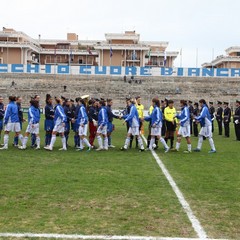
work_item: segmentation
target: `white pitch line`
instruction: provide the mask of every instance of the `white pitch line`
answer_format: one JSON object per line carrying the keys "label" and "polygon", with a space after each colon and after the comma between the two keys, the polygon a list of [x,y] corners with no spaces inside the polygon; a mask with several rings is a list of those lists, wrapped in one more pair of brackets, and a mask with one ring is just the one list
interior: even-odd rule
{"label": "white pitch line", "polygon": [[[163,163],[158,156],[155,151],[151,151],[154,157],[162,171],[172,187],[179,201],[186,213],[194,229],[198,236],[198,238],[180,238],[158,237],[136,236],[119,236],[97,235],[83,235],[53,234],[41,233],[43,234],[31,233],[0,233],[0,237],[5,237],[26,238],[44,238],[67,239],[84,239],[117,240],[198,240],[207,239],[207,234],[202,227],[199,221],[193,213],[188,203],[185,199],[182,193],[177,186],[175,182],[168,171]],[[146,138],[142,134],[142,136],[146,144],[147,142]],[[211,240],[217,240],[216,238]]]}
{"label": "white pitch line", "polygon": [[[44,233],[40,234],[34,233],[0,233],[0,237],[25,238],[46,238],[65,239],[89,239],[112,240],[200,240],[203,238],[180,238],[162,237],[157,237],[137,236],[122,236],[96,235],[87,235],[67,234],[54,234]],[[222,240],[220,239],[207,239],[210,240]]]}
{"label": "white pitch line", "polygon": [[[206,233],[200,223],[196,216],[195,216],[188,203],[185,199],[182,193],[178,187],[176,183],[168,171],[164,164],[154,150],[151,150],[152,154],[168,181],[176,195],[179,201],[186,213],[197,235],[200,239],[206,239],[208,238]],[[142,135],[143,139],[147,145],[147,141],[144,135]]]}

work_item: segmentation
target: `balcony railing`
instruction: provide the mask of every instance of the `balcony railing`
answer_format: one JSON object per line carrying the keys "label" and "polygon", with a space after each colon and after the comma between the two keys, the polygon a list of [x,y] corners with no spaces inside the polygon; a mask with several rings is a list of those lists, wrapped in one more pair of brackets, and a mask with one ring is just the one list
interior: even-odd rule
{"label": "balcony railing", "polygon": [[150,62],[146,62],[145,65],[146,66],[152,67],[150,66],[155,67],[163,67],[164,66],[164,62],[148,61]]}
{"label": "balcony railing", "polygon": [[33,44],[37,45],[38,46],[39,44],[40,43],[36,40],[32,38],[23,32],[19,31],[13,31],[7,32],[9,31],[1,31],[0,33],[0,37],[5,37],[14,38],[14,37],[18,38],[22,37],[25,40],[27,40]]}
{"label": "balcony railing", "polygon": [[55,50],[56,51],[56,55],[60,53],[60,54],[64,54],[71,55],[69,54],[76,55],[81,55],[85,56],[87,55],[92,56],[90,55],[97,56],[98,56],[98,52],[93,50],[92,49],[90,54],[89,51],[85,50],[74,49],[68,50],[70,49],[48,49],[42,48],[40,52],[42,54],[55,54]]}
{"label": "balcony railing", "polygon": [[213,64],[217,64],[221,62],[229,62],[227,61],[231,62],[235,61],[239,62],[240,60],[240,56],[226,56],[220,55],[222,56],[219,56],[214,60],[210,63]]}
{"label": "balcony railing", "polygon": [[80,61],[82,62],[76,61],[71,61],[69,65],[69,62],[70,61],[62,60],[57,60],[56,62],[52,60],[46,60],[44,64],[57,65],[68,65],[82,66],[86,65],[91,66],[96,66],[98,65],[97,62],[93,61]]}
{"label": "balcony railing", "polygon": [[40,48],[32,43],[30,42],[11,42],[7,41],[9,42],[0,42],[0,47],[19,47],[23,48],[26,47],[24,48],[28,47],[32,48],[33,51],[39,52],[40,50]]}
{"label": "balcony railing", "polygon": [[128,61],[134,61],[132,62],[136,61],[136,62],[140,61],[140,57],[127,56],[126,59]]}
{"label": "balcony railing", "polygon": [[104,42],[102,42],[96,45],[94,45],[94,48],[97,49],[102,49],[106,50],[109,49],[110,51],[110,47],[114,50],[143,50],[147,51],[149,50],[149,46],[144,44],[111,44]]}

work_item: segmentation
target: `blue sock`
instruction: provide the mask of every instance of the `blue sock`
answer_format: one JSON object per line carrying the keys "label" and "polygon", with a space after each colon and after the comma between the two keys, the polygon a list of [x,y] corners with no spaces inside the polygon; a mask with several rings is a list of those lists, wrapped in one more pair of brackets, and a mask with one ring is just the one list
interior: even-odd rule
{"label": "blue sock", "polygon": [[45,137],[45,146],[49,145],[48,144],[48,134],[46,132]]}
{"label": "blue sock", "polygon": [[36,141],[36,134],[32,134],[31,137],[31,142],[32,146],[34,146]]}
{"label": "blue sock", "polygon": [[47,141],[48,145],[50,145],[52,137],[52,134],[50,132],[48,135],[48,143]]}
{"label": "blue sock", "polygon": [[69,135],[67,133],[65,136],[66,141],[66,145],[68,145],[68,141]]}
{"label": "blue sock", "polygon": [[14,139],[14,145],[18,145],[18,136],[15,136]]}
{"label": "blue sock", "polygon": [[111,136],[108,136],[108,144],[110,147],[111,143]]}
{"label": "blue sock", "polygon": [[80,147],[80,137],[81,136],[77,135],[77,146]]}
{"label": "blue sock", "polygon": [[76,148],[77,146],[77,135],[74,135],[74,142]]}

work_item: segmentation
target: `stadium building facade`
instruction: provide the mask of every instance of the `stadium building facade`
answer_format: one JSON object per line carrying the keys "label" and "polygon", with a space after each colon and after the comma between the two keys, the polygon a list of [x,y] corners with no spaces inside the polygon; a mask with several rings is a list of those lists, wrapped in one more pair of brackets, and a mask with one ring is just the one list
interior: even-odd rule
{"label": "stadium building facade", "polygon": [[178,51],[166,51],[169,43],[164,41],[140,41],[140,34],[138,34],[134,31],[126,31],[123,33],[105,33],[105,40],[79,40],[77,33],[67,33],[67,40],[57,39],[42,39],[40,35],[38,39],[34,39],[23,32],[8,28],[4,28],[0,33],[0,64],[47,65],[64,65],[79,66],[83,65],[92,66],[110,66],[133,67],[173,67],[173,62],[178,55]]}
{"label": "stadium building facade", "polygon": [[203,68],[240,68],[240,46],[234,46],[230,47],[225,50],[226,54],[227,55],[220,55],[216,57],[217,58],[212,61],[213,62],[201,64]]}

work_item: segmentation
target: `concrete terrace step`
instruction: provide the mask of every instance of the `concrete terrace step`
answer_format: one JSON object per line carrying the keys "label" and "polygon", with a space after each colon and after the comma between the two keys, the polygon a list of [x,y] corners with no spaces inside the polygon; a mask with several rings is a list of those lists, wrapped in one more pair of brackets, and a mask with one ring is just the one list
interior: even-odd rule
{"label": "concrete terrace step", "polygon": [[[58,96],[63,95],[67,97],[75,98],[82,95],[87,94],[92,96],[108,98],[109,97],[115,99],[114,104],[117,107],[125,107],[125,98],[130,96],[135,97],[140,94],[144,105],[149,106],[152,97],[158,96],[162,99],[166,97],[171,98],[177,101],[181,99],[190,99],[194,101],[204,98],[208,101],[211,100],[216,102],[218,100],[227,101],[231,98],[233,102],[235,99],[240,98],[240,78],[214,78],[192,77],[135,77],[131,84],[127,82],[130,78],[129,76],[126,83],[124,82],[122,77],[83,75],[58,75],[36,74],[12,74],[5,73],[0,75],[0,85],[1,83],[0,93],[5,98],[12,93],[22,96],[24,101],[29,101],[28,97],[38,93],[41,97],[43,103],[47,92],[54,96]],[[143,80],[141,84],[135,83],[135,81],[140,79]],[[13,80],[15,83],[14,87],[11,86]],[[63,86],[67,87],[65,93]]]}

